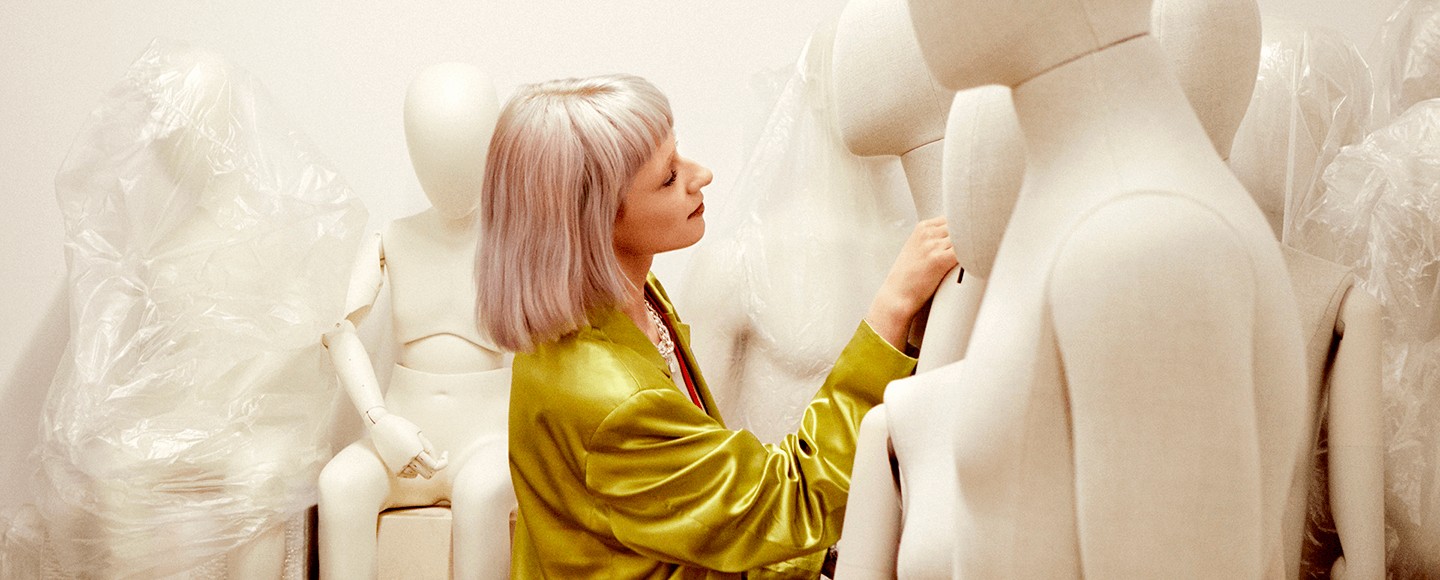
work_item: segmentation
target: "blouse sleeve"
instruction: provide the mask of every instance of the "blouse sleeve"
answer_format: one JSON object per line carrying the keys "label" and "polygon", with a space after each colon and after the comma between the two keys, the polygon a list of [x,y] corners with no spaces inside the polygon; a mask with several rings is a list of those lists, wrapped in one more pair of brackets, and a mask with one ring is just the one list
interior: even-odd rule
{"label": "blouse sleeve", "polygon": [[624,400],[600,424],[590,438],[585,469],[585,485],[607,510],[615,537],[635,551],[660,560],[734,573],[821,550],[837,541],[844,514],[858,426],[865,413],[882,400],[884,388],[892,380],[912,373],[916,361],[893,348],[863,322],[804,414],[800,430],[777,445],[764,445],[750,432],[729,430],[705,414],[676,389],[645,389]]}

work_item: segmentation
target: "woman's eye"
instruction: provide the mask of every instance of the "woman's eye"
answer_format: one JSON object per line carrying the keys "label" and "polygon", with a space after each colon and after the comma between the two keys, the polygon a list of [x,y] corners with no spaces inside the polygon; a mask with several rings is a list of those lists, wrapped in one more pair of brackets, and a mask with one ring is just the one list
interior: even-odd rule
{"label": "woman's eye", "polygon": [[677,173],[674,169],[670,173],[669,177],[663,184],[664,187],[668,187],[674,183],[677,177]]}

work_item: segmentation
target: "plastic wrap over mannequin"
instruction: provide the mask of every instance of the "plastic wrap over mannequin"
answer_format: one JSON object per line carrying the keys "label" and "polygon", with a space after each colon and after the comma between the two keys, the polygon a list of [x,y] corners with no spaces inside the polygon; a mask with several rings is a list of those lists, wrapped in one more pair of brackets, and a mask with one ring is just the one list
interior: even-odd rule
{"label": "plastic wrap over mannequin", "polygon": [[[1149,33],[1149,1],[1041,0],[1001,4],[962,0],[911,0],[911,14],[929,68],[942,83],[958,90],[993,83],[1011,86],[1027,158],[1022,189],[1003,237],[964,359],[893,385],[890,390],[927,388],[947,411],[925,436],[947,438],[955,461],[949,486],[932,486],[950,494],[953,559],[920,563],[913,574],[899,561],[900,574],[922,575],[949,564],[955,577],[1286,577],[1280,530],[1289,485],[1309,427],[1298,317],[1280,251],[1256,205],[1220,160],[1172,74],[1166,57]],[[903,444],[892,426],[897,452]]]}
{"label": "plastic wrap over mannequin", "polygon": [[865,159],[846,151],[835,124],[830,64],[833,24],[814,33],[783,91],[736,185],[728,208],[711,222],[710,231],[691,258],[681,299],[691,314],[694,348],[707,376],[717,377],[714,395],[724,417],[737,427],[752,431],[764,442],[776,442],[796,430],[805,410],[886,276],[889,258],[899,250],[914,223],[898,162],[893,159]]}
{"label": "plastic wrap over mannequin", "polygon": [[[453,571],[458,578],[499,578],[509,575],[509,514],[515,504],[506,455],[506,424],[510,375],[497,348],[476,329],[474,263],[478,234],[476,219],[484,162],[500,107],[490,78],[472,66],[449,62],[426,69],[411,84],[405,100],[406,137],[412,163],[432,208],[392,222],[363,247],[351,279],[346,320],[324,337],[339,377],[370,435],[339,452],[321,474],[319,534],[321,575],[327,578],[364,578],[376,575],[376,516],[385,508],[451,503]],[[397,360],[383,399],[369,359],[352,326],[365,317],[384,280],[389,282]]]}
{"label": "plastic wrap over mannequin", "polygon": [[[917,219],[928,219],[942,214],[941,170],[946,118],[955,93],[937,84],[925,68],[903,0],[849,0],[840,16],[836,31],[833,67],[838,120],[845,145],[855,154],[865,156],[899,156],[914,200]],[[931,332],[924,324],[929,315],[922,310],[912,330],[912,343],[924,338],[917,369],[922,371],[960,356],[966,334],[954,326],[942,325]],[[962,283],[961,268],[968,266],[963,263],[943,280],[928,309],[942,319],[953,319],[979,301],[980,289]]]}
{"label": "plastic wrap over mannequin", "polygon": [[1341,264],[1354,265],[1362,288],[1375,295],[1382,308],[1384,324],[1382,389],[1385,424],[1385,521],[1397,534],[1389,571],[1399,578],[1429,578],[1440,566],[1440,434],[1440,397],[1435,388],[1440,373],[1440,253],[1433,241],[1440,238],[1440,143],[1435,137],[1440,128],[1440,99],[1418,102],[1390,124],[1371,133],[1359,144],[1343,149],[1324,173],[1324,194],[1294,208],[1299,214],[1291,220],[1292,238],[1303,249]]}
{"label": "plastic wrap over mannequin", "polygon": [[[943,425],[951,408],[934,404],[936,394],[929,384],[913,384],[911,388],[887,390],[886,403],[871,410],[863,420],[852,479],[851,500],[840,545],[837,578],[848,580],[879,578],[944,576],[948,574],[952,531],[948,514],[953,512],[951,488],[955,479],[953,445],[936,437],[936,423]],[[964,351],[999,244],[1020,189],[1024,168],[1023,146],[1008,87],[992,85],[956,92],[948,117],[944,148],[942,192],[947,222],[959,261],[965,265],[962,283],[972,286],[976,300],[960,302],[950,310],[932,309],[927,333],[944,328],[959,338],[953,358],[945,361],[932,350],[929,357],[938,366],[959,360]],[[899,448],[890,432],[901,431]],[[897,571],[896,562],[906,565]]]}
{"label": "plastic wrap over mannequin", "polygon": [[1376,103],[1377,109],[1386,104],[1390,118],[1398,116],[1420,101],[1440,97],[1440,0],[1405,0],[1387,21],[1382,32],[1382,61],[1377,67],[1385,75],[1377,93],[1381,101]]}
{"label": "plastic wrap over mannequin", "polygon": [[341,315],[345,274],[366,221],[364,210],[349,189],[252,77],[212,54],[157,39],[94,111],[57,176],[56,189],[66,228],[71,304],[69,346],[51,388],[42,419],[40,502],[54,557],[46,572],[66,578],[279,578],[302,575],[306,558],[302,539],[288,546],[282,524],[302,514],[315,500],[314,482],[329,452],[327,423],[313,411],[330,407],[337,391],[316,336]]}

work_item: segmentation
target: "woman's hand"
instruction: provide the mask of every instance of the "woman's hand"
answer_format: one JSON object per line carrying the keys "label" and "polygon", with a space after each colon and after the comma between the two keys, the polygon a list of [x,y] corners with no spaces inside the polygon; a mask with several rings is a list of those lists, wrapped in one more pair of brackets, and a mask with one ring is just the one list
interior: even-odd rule
{"label": "woman's hand", "polygon": [[947,229],[944,215],[919,222],[901,250],[885,280],[873,301],[865,318],[870,325],[879,335],[896,348],[903,351],[911,322],[924,303],[932,297],[939,283],[948,272],[958,264]]}

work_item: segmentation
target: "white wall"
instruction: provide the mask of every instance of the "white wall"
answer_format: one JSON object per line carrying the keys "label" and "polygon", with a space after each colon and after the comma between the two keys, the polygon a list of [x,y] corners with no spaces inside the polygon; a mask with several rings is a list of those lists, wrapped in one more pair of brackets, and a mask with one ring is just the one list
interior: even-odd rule
{"label": "white wall", "polygon": [[[423,208],[426,203],[412,177],[404,145],[400,112],[406,85],[425,65],[450,59],[470,62],[490,70],[505,97],[517,84],[551,78],[624,71],[648,77],[671,97],[684,152],[712,167],[717,177],[707,192],[714,207],[724,203],[747,149],[747,132],[761,123],[760,99],[752,85],[758,74],[791,64],[816,24],[840,11],[842,0],[689,2],[657,0],[574,1],[546,0],[397,2],[166,0],[88,2],[75,0],[0,0],[0,195],[5,223],[0,229],[0,335],[0,512],[30,499],[28,454],[35,444],[40,406],[68,337],[62,224],[53,196],[52,179],[85,117],[154,35],[183,39],[225,54],[263,81],[286,111],[329,157],[371,210],[371,227]],[[1398,0],[1261,0],[1264,12],[1298,21],[1326,24],[1346,32],[1364,48]],[[656,270],[673,286],[680,282],[684,253],[658,260]]]}

